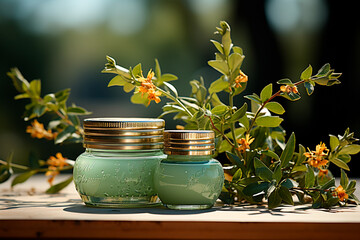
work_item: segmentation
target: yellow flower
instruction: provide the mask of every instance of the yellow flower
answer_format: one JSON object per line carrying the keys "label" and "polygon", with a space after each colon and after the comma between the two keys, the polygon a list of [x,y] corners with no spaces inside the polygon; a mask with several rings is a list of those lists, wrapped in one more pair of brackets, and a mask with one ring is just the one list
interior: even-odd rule
{"label": "yellow flower", "polygon": [[63,157],[61,153],[57,153],[56,156],[57,157],[51,156],[47,161],[48,169],[45,174],[46,176],[50,176],[50,179],[49,177],[48,181],[52,186],[52,183],[56,176],[60,173],[59,170],[61,170],[63,167],[68,165],[68,163],[66,163],[66,158]]}
{"label": "yellow flower", "polygon": [[155,89],[151,89],[153,88],[149,89],[147,93],[148,93],[149,104],[148,102],[149,105],[152,99],[153,100],[157,103],[158,103],[162,100],[158,97],[162,94],[161,93],[160,91],[155,91]]}
{"label": "yellow flower", "polygon": [[141,87],[137,87],[137,91],[142,93],[142,97],[144,93],[146,93],[148,94],[147,98],[149,99],[148,105],[153,100],[157,103],[158,103],[162,100],[158,97],[162,94],[161,93],[160,91],[156,91],[156,86],[153,84],[152,79],[154,77],[154,73],[151,69],[147,74],[147,78],[145,78],[141,75],[138,79],[141,83]]}
{"label": "yellow flower", "polygon": [[250,145],[255,139],[250,137],[250,134],[246,134],[245,138],[241,138],[237,140],[237,141],[239,145],[238,149],[237,150],[242,153],[245,153],[247,149],[250,149]]}
{"label": "yellow flower", "polygon": [[327,176],[328,172],[328,169],[324,169],[320,168],[319,169],[318,177],[322,179],[323,178],[326,176]]}
{"label": "yellow flower", "polygon": [[54,135],[51,130],[47,130],[45,129],[43,124],[38,122],[36,119],[31,123],[31,126],[27,126],[26,132],[31,134],[31,137],[40,139],[43,138],[50,140],[54,138],[55,137],[55,133]]}
{"label": "yellow flower", "polygon": [[326,146],[325,143],[321,143],[316,146],[316,151],[311,151],[304,153],[304,154],[308,159],[308,161],[309,165],[313,166],[313,167],[321,169],[321,167],[325,166],[328,162],[329,161],[323,158],[326,157],[327,157],[329,152],[329,150]]}
{"label": "yellow flower", "polygon": [[296,86],[282,85],[280,88],[281,91],[286,93],[290,93],[291,92],[297,94],[298,92],[298,90]]}
{"label": "yellow flower", "polygon": [[235,79],[235,84],[236,82],[235,88],[242,87],[240,83],[244,83],[248,81],[248,76],[245,74],[244,74],[240,69],[239,74]]}
{"label": "yellow flower", "polygon": [[341,201],[345,201],[343,200],[348,199],[348,195],[345,191],[341,185],[339,185],[335,190],[335,196],[337,196],[340,200]]}

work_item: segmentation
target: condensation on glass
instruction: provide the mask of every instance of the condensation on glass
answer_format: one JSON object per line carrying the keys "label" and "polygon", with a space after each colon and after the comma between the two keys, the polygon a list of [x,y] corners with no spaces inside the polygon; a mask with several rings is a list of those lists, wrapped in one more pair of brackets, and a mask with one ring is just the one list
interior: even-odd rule
{"label": "condensation on glass", "polygon": [[221,164],[216,160],[212,158],[214,151],[214,131],[182,130],[170,130],[164,132],[164,153],[167,154],[167,158],[162,160],[156,169],[155,174],[155,188],[163,204],[170,209],[188,210],[199,209],[207,209],[212,207],[221,193],[224,179],[224,174]]}
{"label": "condensation on glass", "polygon": [[167,156],[163,154],[163,136],[165,121],[160,119],[136,118],[93,118],[84,120],[84,146],[87,150],[77,158],[74,168],[74,180],[76,188],[86,206],[125,208],[155,206],[160,204],[157,194],[155,190],[153,181],[155,169],[161,160]]}

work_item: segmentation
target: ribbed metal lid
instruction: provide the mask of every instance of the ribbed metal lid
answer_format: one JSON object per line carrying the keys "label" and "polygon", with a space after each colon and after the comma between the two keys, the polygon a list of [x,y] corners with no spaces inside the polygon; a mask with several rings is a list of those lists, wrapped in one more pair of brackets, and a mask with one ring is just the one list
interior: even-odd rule
{"label": "ribbed metal lid", "polygon": [[170,155],[213,155],[215,150],[215,146],[214,139],[215,135],[213,131],[189,130],[168,130],[164,132],[164,143],[165,147],[164,149],[164,153]]}
{"label": "ribbed metal lid", "polygon": [[90,118],[84,120],[84,130],[85,134],[84,141],[84,147],[87,148],[105,149],[124,150],[156,149],[163,149],[163,136],[165,121],[161,119],[143,118]]}

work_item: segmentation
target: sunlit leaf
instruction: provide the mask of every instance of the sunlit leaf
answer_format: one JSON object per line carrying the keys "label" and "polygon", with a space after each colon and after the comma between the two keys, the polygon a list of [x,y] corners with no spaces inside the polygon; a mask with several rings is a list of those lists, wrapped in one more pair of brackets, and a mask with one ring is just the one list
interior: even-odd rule
{"label": "sunlit leaf", "polygon": [[281,114],[280,115],[284,113],[285,111],[285,110],[281,104],[277,102],[272,102],[274,101],[270,102],[269,102],[265,104],[265,108],[266,108],[270,111],[277,114]]}
{"label": "sunlit leaf", "polygon": [[64,181],[55,185],[54,185],[48,189],[46,191],[47,194],[53,194],[57,193],[63,189],[71,183],[73,179],[72,175],[71,177]]}
{"label": "sunlit leaf", "polygon": [[277,116],[261,116],[257,118],[255,122],[258,126],[267,127],[278,127],[281,123],[283,120],[283,119]]}

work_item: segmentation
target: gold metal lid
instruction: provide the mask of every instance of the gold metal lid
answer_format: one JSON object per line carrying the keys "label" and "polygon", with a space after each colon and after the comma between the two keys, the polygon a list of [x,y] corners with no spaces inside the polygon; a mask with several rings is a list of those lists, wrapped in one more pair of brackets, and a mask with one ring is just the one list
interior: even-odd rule
{"label": "gold metal lid", "polygon": [[161,119],[143,118],[90,118],[84,120],[84,130],[85,134],[84,139],[84,148],[123,150],[159,149],[163,149],[163,136],[165,121]]}
{"label": "gold metal lid", "polygon": [[215,150],[215,144],[214,139],[215,135],[213,131],[197,130],[168,130],[164,132],[164,153],[170,155],[213,155]]}

